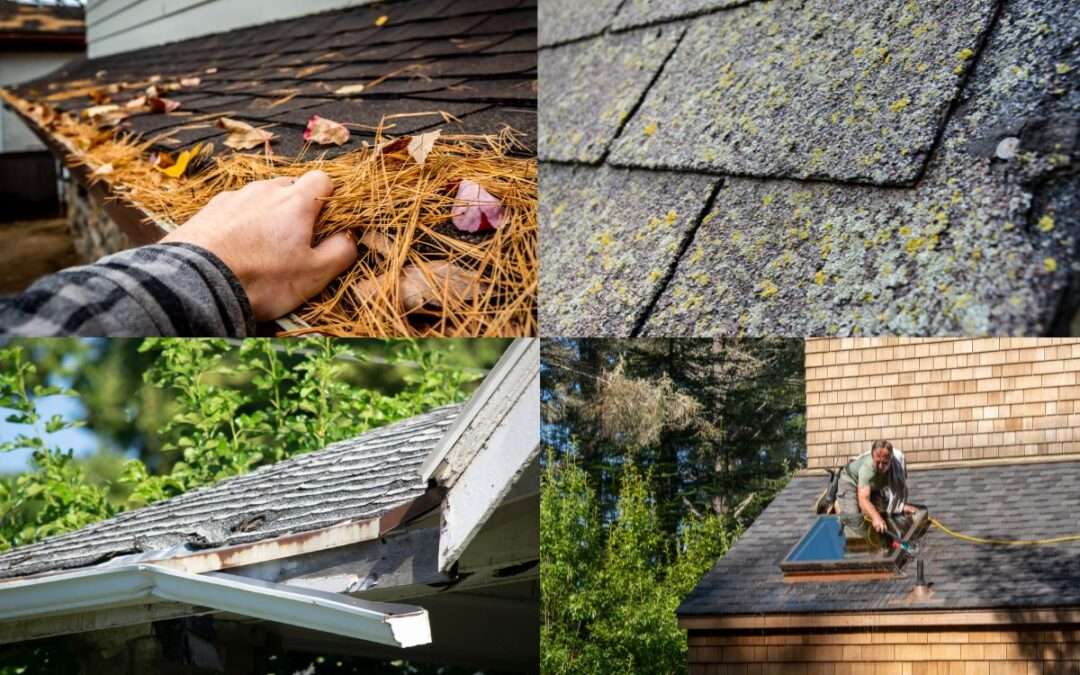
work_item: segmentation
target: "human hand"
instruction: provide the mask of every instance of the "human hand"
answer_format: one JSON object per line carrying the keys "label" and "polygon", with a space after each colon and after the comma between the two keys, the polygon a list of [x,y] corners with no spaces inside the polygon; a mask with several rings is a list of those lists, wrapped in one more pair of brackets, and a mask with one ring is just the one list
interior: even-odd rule
{"label": "human hand", "polygon": [[884,532],[886,528],[886,523],[881,516],[875,514],[872,518],[872,526],[876,532],[880,533]]}
{"label": "human hand", "polygon": [[913,514],[917,513],[917,508],[909,504],[905,504],[903,508],[904,513],[909,514]]}
{"label": "human hand", "polygon": [[357,246],[351,235],[344,232],[333,235],[313,247],[312,242],[314,224],[324,202],[333,192],[333,183],[323,171],[308,171],[297,179],[284,177],[248,183],[241,190],[220,193],[184,224],[166,236],[162,241],[194,244],[210,251],[222,260],[238,278],[250,301],[256,320],[271,320],[284,315],[318,293],[335,277],[350,267],[357,259]]}

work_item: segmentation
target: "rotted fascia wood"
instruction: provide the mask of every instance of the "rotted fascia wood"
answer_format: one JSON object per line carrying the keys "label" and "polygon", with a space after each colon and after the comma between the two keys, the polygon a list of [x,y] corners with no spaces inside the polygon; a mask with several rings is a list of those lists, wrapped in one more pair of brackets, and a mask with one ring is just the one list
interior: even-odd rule
{"label": "rotted fascia wood", "polygon": [[96,205],[104,211],[121,230],[133,246],[155,243],[167,234],[167,230],[159,223],[160,219],[123,195],[117,195],[102,181],[94,182],[90,181],[90,170],[87,166],[70,164],[69,158],[76,154],[75,149],[63,139],[51,134],[34,120],[26,115],[13,103],[18,99],[7,90],[0,88],[0,97],[8,106],[35,134],[46,146],[67,168],[71,174],[88,193]]}

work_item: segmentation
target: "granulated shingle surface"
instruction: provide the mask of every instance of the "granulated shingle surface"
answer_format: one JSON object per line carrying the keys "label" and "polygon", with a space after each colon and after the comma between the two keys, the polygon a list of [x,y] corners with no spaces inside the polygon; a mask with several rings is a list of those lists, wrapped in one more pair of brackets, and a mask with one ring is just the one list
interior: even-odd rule
{"label": "granulated shingle surface", "polygon": [[[609,305],[606,326],[635,327],[644,335],[997,334],[1030,335],[1064,332],[1080,306],[1080,123],[1080,66],[1074,46],[1080,42],[1080,5],[1066,0],[950,0],[938,3],[758,0],[742,3],[639,3],[629,0],[589,31],[559,46],[541,47],[541,213],[551,212],[545,201],[557,199],[567,213],[587,211],[593,201],[638,203],[616,183],[605,193],[576,202],[570,193],[551,194],[542,186],[561,183],[571,167],[577,183],[593,184],[588,175],[624,166],[644,172],[659,186],[674,176],[709,175],[721,185],[710,210],[688,224],[689,242],[654,305],[647,298]],[[596,230],[581,226],[541,238],[541,284],[561,289],[559,297],[541,295],[541,315],[557,317],[560,330],[588,336],[596,318],[574,309],[591,306],[591,285],[565,286],[563,279],[603,275],[608,287],[627,286],[650,271],[650,261],[627,265],[613,276],[564,253],[588,248]],[[666,61],[620,78],[620,57],[642,62],[638,37],[654,30],[686,32]],[[624,210],[604,225],[632,236],[649,236],[640,224],[648,212]],[[630,117],[620,124],[602,117],[614,103]],[[573,97],[573,105],[558,105],[564,94]]]}

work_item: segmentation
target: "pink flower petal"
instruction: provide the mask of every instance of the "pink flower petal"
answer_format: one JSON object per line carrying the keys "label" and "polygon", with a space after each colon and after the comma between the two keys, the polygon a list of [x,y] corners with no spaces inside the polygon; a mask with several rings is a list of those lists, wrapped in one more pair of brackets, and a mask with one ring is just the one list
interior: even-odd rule
{"label": "pink flower petal", "polygon": [[457,202],[453,208],[451,214],[453,223],[460,231],[475,232],[500,228],[503,224],[504,217],[501,202],[478,184],[472,181],[466,180],[461,182],[456,198]]}

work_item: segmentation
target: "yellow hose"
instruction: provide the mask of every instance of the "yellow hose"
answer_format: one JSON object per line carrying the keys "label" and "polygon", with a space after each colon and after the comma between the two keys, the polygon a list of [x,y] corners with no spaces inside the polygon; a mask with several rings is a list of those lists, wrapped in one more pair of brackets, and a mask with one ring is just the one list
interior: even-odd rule
{"label": "yellow hose", "polygon": [[929,517],[930,523],[948,535],[960,540],[978,544],[1006,546],[1030,546],[1049,545],[1075,541],[1080,541],[1080,534],[1037,540],[1006,540],[986,539],[956,532],[952,530],[933,517]]}

